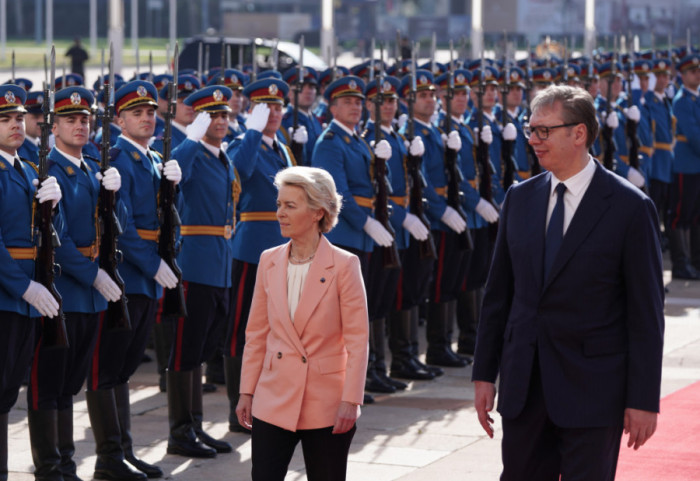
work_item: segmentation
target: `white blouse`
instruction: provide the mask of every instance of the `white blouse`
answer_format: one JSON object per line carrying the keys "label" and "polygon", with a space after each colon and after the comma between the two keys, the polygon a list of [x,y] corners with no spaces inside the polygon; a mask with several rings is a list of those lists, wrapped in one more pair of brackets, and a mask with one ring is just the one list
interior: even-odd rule
{"label": "white blouse", "polygon": [[288,263],[287,276],[288,306],[289,308],[290,318],[294,323],[294,315],[301,297],[304,283],[311,264],[312,260],[308,260],[310,261],[303,264],[296,264]]}

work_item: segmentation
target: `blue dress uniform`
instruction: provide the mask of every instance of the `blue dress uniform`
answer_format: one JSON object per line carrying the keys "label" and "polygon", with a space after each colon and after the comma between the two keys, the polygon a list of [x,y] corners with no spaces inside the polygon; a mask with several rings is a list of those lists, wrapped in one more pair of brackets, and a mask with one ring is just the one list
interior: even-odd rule
{"label": "blue dress uniform", "polygon": [[[128,381],[140,364],[163,290],[154,279],[161,262],[157,249],[158,226],[157,199],[161,176],[156,166],[162,161],[157,153],[138,144],[125,134],[118,137],[114,148],[110,151],[111,165],[119,171],[122,181],[119,195],[128,215],[122,226],[123,232],[118,239],[118,248],[123,254],[123,260],[118,269],[124,281],[132,330],[107,332],[101,319],[96,344],[89,370],[86,398],[96,444],[97,459],[95,466],[95,476],[110,479],[143,479],[144,475],[127,467],[124,460],[150,476],[162,476],[161,470],[136,458],[133,453],[130,431],[129,390]],[[157,107],[157,92],[151,82],[136,80],[127,83],[115,92],[115,110],[118,117],[124,111],[141,106]],[[117,445],[112,441],[115,437],[123,441]]]}
{"label": "blue dress uniform", "polygon": [[[192,75],[182,74],[178,76],[177,85],[178,99],[185,99],[191,94],[199,89],[201,85],[198,79]],[[186,139],[185,126],[177,123],[173,121],[171,132],[171,152],[181,143]],[[150,147],[162,155],[163,151],[163,131],[157,135]],[[168,100],[168,86],[167,84],[162,87],[158,93],[161,98]]]}
{"label": "blue dress uniform", "polygon": [[[229,415],[229,430],[236,432],[248,432],[238,423],[235,411],[238,400],[241,366],[248,317],[260,255],[266,249],[284,243],[276,216],[277,190],[273,183],[274,177],[278,171],[292,165],[291,151],[284,145],[273,142],[271,147],[267,142],[274,139],[263,139],[263,133],[256,130],[247,130],[244,135],[239,135],[228,147],[228,153],[238,174],[241,189],[237,210],[240,216],[233,241],[232,287],[230,309],[224,347],[224,366],[230,410]],[[268,78],[253,82],[245,87],[243,94],[253,103],[265,103],[282,105],[289,89],[286,83],[278,79]]]}
{"label": "blue dress uniform", "polygon": [[[22,298],[34,278],[36,250],[33,228],[34,216],[35,188],[31,181],[37,178],[37,169],[27,162],[20,160],[16,153],[11,154],[2,150],[0,154],[0,262],[3,267],[0,273],[0,318],[3,334],[0,338],[0,349],[3,354],[0,363],[0,477],[7,480],[7,445],[8,413],[16,401],[22,381],[29,367],[35,345],[35,328],[38,324],[39,313]],[[2,85],[0,89],[0,116],[3,117],[25,112],[26,91],[18,85]],[[59,206],[54,217],[54,224],[59,236],[63,236],[62,214]]]}
{"label": "blue dress uniform", "polygon": [[[229,88],[233,91],[237,91],[242,92],[243,88],[247,85],[249,78],[246,74],[239,70],[233,69],[226,69],[224,73],[224,80],[223,85]],[[229,120],[229,124],[228,133],[224,139],[224,140],[228,146],[233,142],[235,138],[246,132],[245,123],[245,118],[239,113],[234,121]],[[210,80],[207,85],[216,85],[220,80],[219,75],[214,75]]]}
{"label": "blue dress uniform", "polygon": [[[700,278],[700,98],[696,92],[692,92],[684,85],[676,95],[673,101],[673,113],[677,119],[676,142],[674,150],[673,173],[670,201],[670,217],[669,222],[671,229],[670,243],[674,278]],[[677,65],[677,71],[682,73],[700,68],[700,55],[693,53],[682,58]]]}
{"label": "blue dress uniform", "polygon": [[[613,137],[616,149],[614,157],[614,166],[613,170],[619,175],[627,179],[629,168],[628,152],[625,127],[626,119],[621,107],[617,102],[618,99],[612,99],[611,114],[617,115],[620,123],[613,133]],[[599,67],[600,82],[608,82],[609,77],[613,75],[612,68],[612,62],[607,62]],[[607,111],[607,99],[600,94],[595,100],[596,109],[602,117]],[[621,65],[616,62],[615,71],[615,75],[621,76]],[[602,139],[602,131],[605,125],[604,121],[601,130],[600,136]],[[601,151],[601,163],[605,152]],[[601,140],[601,146],[604,150],[604,144]]]}
{"label": "blue dress uniform", "polygon": [[[337,66],[335,69],[329,68],[320,73],[318,77],[319,89],[321,92],[325,92],[325,88],[334,80],[350,74],[349,69],[342,66]],[[324,129],[329,126],[332,119],[332,115],[329,109],[329,104],[325,98],[321,98],[313,113]]]}
{"label": "blue dress uniform", "polygon": [[[305,111],[298,109],[298,124],[306,128],[308,136],[308,140],[303,149],[304,157],[297,160],[298,165],[311,165],[311,161],[314,147],[323,130],[320,122],[311,111]],[[290,104],[287,108],[282,121],[283,131],[286,135],[293,126],[294,118],[294,107]],[[303,85],[310,85],[318,88],[318,75],[314,69],[307,67],[304,70],[304,76]],[[292,89],[296,88],[298,73],[298,68],[290,68],[285,73],[283,79],[290,85]],[[292,145],[291,139],[288,139],[287,144]]]}
{"label": "blue dress uniform", "polygon": [[[166,87],[173,78],[173,76],[169,74],[161,74],[153,77],[153,83],[157,91],[160,92],[163,87]],[[163,118],[162,118],[157,111],[156,120],[156,126],[153,134],[155,138],[162,136],[165,126],[165,122]]]}
{"label": "blue dress uniform", "polygon": [[[18,150],[18,155],[22,158],[27,160],[35,165],[38,165],[39,157],[39,139],[30,139],[27,135],[22,145]],[[25,109],[29,115],[42,115],[43,99],[43,92],[28,92],[25,104]]]}
{"label": "blue dress uniform", "polygon": [[[506,115],[507,122],[511,123],[516,127],[517,135],[512,150],[512,157],[515,162],[515,175],[514,180],[521,181],[528,179],[531,175],[529,163],[527,155],[527,140],[523,131],[523,125],[520,114],[517,112],[508,111]],[[524,71],[517,67],[511,67],[508,72],[510,77],[508,81],[510,87],[516,87],[525,88],[523,81],[525,77]],[[504,86],[506,70],[502,70],[499,75],[499,85]],[[502,109],[497,116],[498,119],[502,119]],[[501,109],[506,108],[504,104]],[[570,66],[571,69],[576,66]]]}
{"label": "blue dress uniform", "polygon": [[[423,192],[427,202],[426,212],[437,251],[437,257],[432,267],[432,286],[428,296],[430,300],[427,326],[428,348],[425,359],[430,364],[458,367],[465,367],[468,363],[458,356],[451,350],[452,318],[456,312],[456,301],[465,271],[464,252],[458,248],[458,234],[440,220],[447,209],[447,179],[445,165],[445,147],[441,130],[433,125],[426,123],[414,118],[415,134],[421,136],[425,147],[422,166],[426,184]],[[436,88],[432,72],[425,70],[416,70],[416,91],[435,91]],[[407,99],[411,80],[408,75],[401,80],[401,96]],[[458,166],[460,162],[458,154]]]}
{"label": "blue dress uniform", "polygon": [[[673,148],[676,126],[676,119],[672,110],[671,100],[666,96],[665,91],[658,94],[654,91],[647,91],[644,95],[644,109],[650,124],[653,137],[653,153],[648,171],[649,181],[649,195],[656,205],[658,214],[665,226],[667,233],[670,228],[667,224],[668,217],[667,212],[669,205],[670,186],[672,182]],[[670,62],[664,59],[657,59],[652,66],[652,73],[656,74],[663,73],[670,75]]]}

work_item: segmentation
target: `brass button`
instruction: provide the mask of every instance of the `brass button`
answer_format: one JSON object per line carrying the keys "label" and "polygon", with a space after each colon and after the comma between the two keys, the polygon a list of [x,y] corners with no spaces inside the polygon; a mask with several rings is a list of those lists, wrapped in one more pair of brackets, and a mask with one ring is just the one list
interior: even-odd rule
{"label": "brass button", "polygon": [[302,362],[305,363],[308,361],[306,359],[303,355],[302,357]]}
{"label": "brass button", "polygon": [[277,358],[280,359],[282,358],[282,353],[280,352],[277,353]]}

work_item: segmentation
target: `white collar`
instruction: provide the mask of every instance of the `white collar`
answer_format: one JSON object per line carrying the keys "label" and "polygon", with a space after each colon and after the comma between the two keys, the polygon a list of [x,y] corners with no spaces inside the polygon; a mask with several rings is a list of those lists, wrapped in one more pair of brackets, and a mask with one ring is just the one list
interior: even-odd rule
{"label": "white collar", "polygon": [[83,160],[82,155],[82,153],[80,158],[77,158],[66,153],[60,149],[56,146],[54,146],[58,153],[60,154],[68,160],[74,165],[79,168],[81,168],[82,162]]}
{"label": "white collar", "polygon": [[172,120],[172,126],[176,127],[179,130],[183,133],[186,133],[186,126],[179,123],[174,120]]}
{"label": "white collar", "polygon": [[552,174],[550,190],[550,196],[554,195],[556,187],[559,183],[564,183],[567,189],[573,196],[578,197],[583,193],[590,183],[595,172],[596,165],[591,156],[589,154],[588,158],[588,162],[584,168],[579,172],[565,181],[561,181],[553,174]]}
{"label": "white collar", "polygon": [[276,140],[263,134],[262,139],[269,148],[273,148],[273,146],[275,141]]}
{"label": "white collar", "polygon": [[143,154],[148,157],[148,149],[137,143],[123,134],[122,134],[118,137],[127,141],[136,148],[137,148],[137,150]]}
{"label": "white collar", "polygon": [[387,134],[389,135],[393,135],[394,133],[393,129],[384,125],[381,125],[381,130]]}
{"label": "white collar", "polygon": [[204,140],[200,140],[201,145],[203,146],[217,158],[219,158],[220,152],[221,149],[205,142]]}
{"label": "white collar", "polygon": [[344,125],[335,119],[333,119],[332,122],[334,123],[342,129],[347,133],[352,136],[356,135],[355,134],[355,132]]}
{"label": "white collar", "polygon": [[17,154],[13,155],[10,154],[0,149],[0,156],[6,160],[10,165],[14,167],[14,163],[17,158]]}
{"label": "white collar", "polygon": [[426,123],[414,117],[414,119],[413,120],[419,124],[420,124],[426,127],[431,128],[433,127],[433,125],[428,123]]}
{"label": "white collar", "polygon": [[38,138],[27,135],[24,137],[34,145],[38,147],[40,142],[40,139]]}

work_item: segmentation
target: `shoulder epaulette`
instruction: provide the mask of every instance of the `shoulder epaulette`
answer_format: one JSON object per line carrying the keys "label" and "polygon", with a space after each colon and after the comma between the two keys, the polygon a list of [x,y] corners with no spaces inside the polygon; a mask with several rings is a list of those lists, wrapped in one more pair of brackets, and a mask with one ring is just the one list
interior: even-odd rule
{"label": "shoulder epaulette", "polygon": [[121,148],[117,147],[112,147],[109,151],[110,161],[114,161],[118,157],[121,152]]}
{"label": "shoulder epaulette", "polygon": [[83,153],[83,158],[91,160],[98,163],[98,164],[100,163],[100,159],[96,158],[96,157],[84,154]]}
{"label": "shoulder epaulette", "polygon": [[323,140],[331,140],[334,138],[335,134],[333,131],[329,131],[324,134]]}

